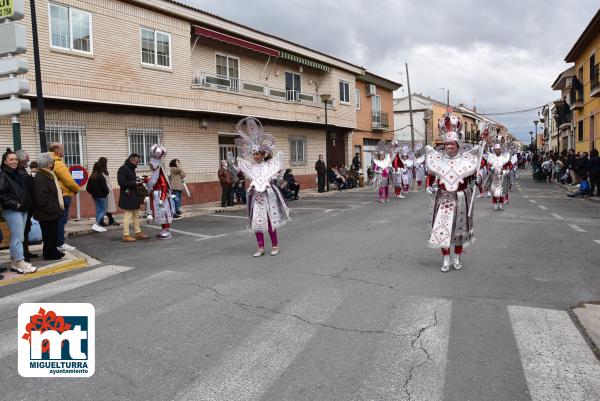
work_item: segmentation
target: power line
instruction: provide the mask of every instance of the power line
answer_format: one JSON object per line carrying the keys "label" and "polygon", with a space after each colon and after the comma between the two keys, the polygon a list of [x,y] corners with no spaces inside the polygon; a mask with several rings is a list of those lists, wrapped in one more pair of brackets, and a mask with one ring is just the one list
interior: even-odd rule
{"label": "power line", "polygon": [[483,116],[491,116],[504,115],[508,115],[519,114],[536,110],[540,109],[544,107],[544,105],[540,106],[539,106],[531,108],[519,110],[511,111],[500,112],[478,113],[479,114]]}

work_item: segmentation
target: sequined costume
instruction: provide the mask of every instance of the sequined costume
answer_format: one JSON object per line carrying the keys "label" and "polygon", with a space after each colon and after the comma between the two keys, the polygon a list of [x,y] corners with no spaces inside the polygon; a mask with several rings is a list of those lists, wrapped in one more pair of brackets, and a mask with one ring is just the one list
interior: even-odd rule
{"label": "sequined costume", "polygon": [[154,219],[156,223],[161,224],[161,232],[156,236],[160,239],[171,239],[170,225],[173,220],[173,215],[175,211],[170,185],[163,168],[162,161],[167,153],[165,148],[155,143],[150,149],[151,160],[149,164],[152,172],[148,179],[146,186],[149,194],[150,206],[152,213],[148,220]]}

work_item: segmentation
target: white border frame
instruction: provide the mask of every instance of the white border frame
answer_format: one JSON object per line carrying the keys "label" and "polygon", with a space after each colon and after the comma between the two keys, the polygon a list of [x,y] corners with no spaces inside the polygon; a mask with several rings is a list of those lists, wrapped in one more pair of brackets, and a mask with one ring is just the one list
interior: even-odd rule
{"label": "white border frame", "polygon": [[[49,40],[50,48],[66,52],[70,52],[77,54],[92,56],[94,55],[93,22],[93,15],[91,12],[74,7],[69,6],[52,2],[48,2],[48,18]],[[52,26],[51,7],[53,6],[68,10],[68,19],[67,23],[69,32],[69,47],[64,47],[53,45],[52,40]],[[90,46],[90,52],[76,49],[73,48],[73,40],[72,17],[72,10],[75,10],[88,16],[89,20]]]}
{"label": "white border frame", "polygon": [[350,105],[351,104],[350,99],[351,101],[350,90],[350,83],[349,81],[341,80],[340,78],[338,85],[338,92],[340,88],[340,84],[342,84],[343,83],[348,85],[348,101],[343,101],[340,96],[340,98],[339,103],[340,101],[340,104]]}
{"label": "white border frame", "polygon": [[229,77],[229,60],[230,58],[235,59],[238,61],[238,90],[232,92],[241,92],[241,80],[242,82],[241,73],[241,58],[238,56],[233,56],[228,53],[221,52],[217,51],[215,51],[215,59],[214,57],[215,65],[214,63],[215,69],[215,74],[218,78],[219,76],[216,71],[217,65],[217,61],[216,57],[219,56],[226,57],[227,61],[227,79],[231,79],[231,77]]}

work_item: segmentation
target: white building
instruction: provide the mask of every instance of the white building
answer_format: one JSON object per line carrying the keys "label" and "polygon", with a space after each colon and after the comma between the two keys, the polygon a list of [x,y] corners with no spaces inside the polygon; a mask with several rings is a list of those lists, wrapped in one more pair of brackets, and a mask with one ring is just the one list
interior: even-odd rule
{"label": "white building", "polygon": [[[412,94],[412,103],[414,134],[414,139],[415,143],[421,143],[425,145],[427,129],[432,130],[426,126],[426,122],[430,123],[432,110],[432,100],[420,95]],[[394,124],[395,130],[394,135],[394,139],[400,142],[411,142],[411,131],[408,95],[406,97],[394,99]]]}

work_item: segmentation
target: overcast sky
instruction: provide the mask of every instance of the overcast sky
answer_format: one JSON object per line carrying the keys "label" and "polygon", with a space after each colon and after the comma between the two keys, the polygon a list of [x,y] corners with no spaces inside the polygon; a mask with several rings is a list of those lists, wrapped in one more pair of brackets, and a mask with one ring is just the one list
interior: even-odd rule
{"label": "overcast sky", "polygon": [[[475,101],[479,112],[491,112],[519,110],[540,106],[559,97],[550,87],[557,75],[568,67],[563,59],[598,9],[598,0],[423,0],[383,0],[371,1],[349,0],[328,1],[306,0],[181,0],[207,11],[365,67],[372,72],[405,84],[404,63],[408,61],[412,91],[443,100],[441,88],[449,89],[451,104],[463,103],[471,107]],[[507,126],[517,137],[528,140],[537,113],[534,111],[509,117],[492,117]],[[405,88],[394,95],[401,96],[408,94]]]}

